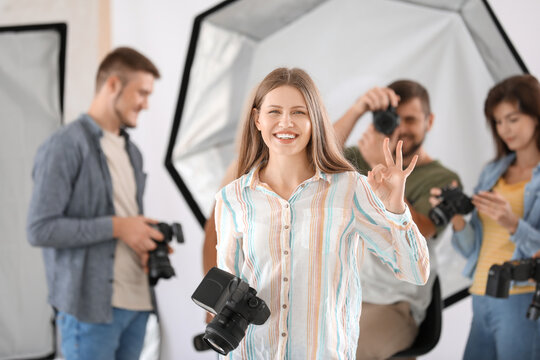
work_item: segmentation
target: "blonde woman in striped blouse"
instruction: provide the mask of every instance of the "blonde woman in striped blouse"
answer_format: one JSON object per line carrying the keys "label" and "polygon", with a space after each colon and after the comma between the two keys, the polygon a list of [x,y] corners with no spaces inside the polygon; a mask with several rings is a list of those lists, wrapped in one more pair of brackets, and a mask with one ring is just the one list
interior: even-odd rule
{"label": "blonde woman in striped blouse", "polygon": [[[500,264],[511,259],[531,258],[540,248],[540,83],[532,75],[520,75],[511,77],[494,86],[488,94],[484,107],[485,113],[497,150],[496,159],[484,167],[472,200],[476,208],[468,223],[458,214],[452,220],[454,231],[452,242],[455,248],[468,259],[463,274],[472,278],[473,282],[469,290],[472,296],[473,316],[470,332],[464,355],[464,360],[521,359],[540,359],[540,322],[527,320],[526,313],[535,289],[534,284],[514,284],[507,299],[501,299],[485,296],[489,268],[494,264]],[[439,194],[440,189],[432,189],[433,196]],[[432,205],[437,202],[432,198]]]}
{"label": "blonde woman in striped blouse", "polygon": [[417,284],[425,284],[429,274],[429,257],[425,241],[412,220],[404,199],[405,180],[415,166],[416,159],[403,171],[402,165],[401,142],[397,147],[394,161],[386,139],[384,146],[386,164],[377,165],[366,177],[358,174],[342,155],[318,92],[311,78],[303,70],[279,68],[267,75],[257,88],[243,128],[238,163],[238,179],[223,188],[216,196],[217,263],[219,267],[242,278],[255,288],[271,309],[271,316],[264,325],[248,327],[245,337],[237,349],[229,354],[230,359],[353,359],[356,353],[361,305],[360,279],[362,259],[367,250],[373,252],[394,271],[397,278]]}

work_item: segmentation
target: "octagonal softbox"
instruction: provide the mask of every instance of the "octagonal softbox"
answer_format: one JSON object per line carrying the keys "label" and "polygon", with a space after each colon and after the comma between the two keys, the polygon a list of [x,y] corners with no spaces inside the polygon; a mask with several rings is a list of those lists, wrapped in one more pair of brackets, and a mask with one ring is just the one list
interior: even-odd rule
{"label": "octagonal softbox", "polygon": [[[460,174],[466,191],[471,192],[483,165],[494,156],[494,147],[483,116],[483,103],[489,87],[506,77],[527,71],[486,1],[476,0],[449,1],[441,0],[238,0],[224,2],[197,17],[195,21],[166,159],[166,166],[201,225],[212,210],[214,198],[226,169],[235,156],[237,130],[245,102],[252,88],[269,72],[279,66],[303,68],[313,77],[320,90],[332,121],[336,121],[360,95],[373,86],[383,86],[397,79],[407,78],[421,82],[430,92],[435,123],[424,144],[429,154]],[[438,239],[443,256],[439,256],[439,266],[445,268],[441,282],[444,296],[449,296],[465,286],[467,281],[460,276],[463,260],[449,247],[448,233]],[[359,121],[347,144],[355,144],[364,129],[372,121],[369,114]]]}

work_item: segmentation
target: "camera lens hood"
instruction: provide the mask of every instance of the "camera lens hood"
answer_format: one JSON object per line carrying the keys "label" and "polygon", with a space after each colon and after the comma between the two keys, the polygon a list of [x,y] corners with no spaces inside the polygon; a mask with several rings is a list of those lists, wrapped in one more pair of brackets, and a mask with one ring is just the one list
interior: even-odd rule
{"label": "camera lens hood", "polygon": [[228,311],[230,309],[224,309],[224,311],[215,316],[213,320],[207,325],[203,340],[217,352],[223,355],[227,355],[231,351],[235,349],[243,338],[248,325],[248,321],[238,314]]}

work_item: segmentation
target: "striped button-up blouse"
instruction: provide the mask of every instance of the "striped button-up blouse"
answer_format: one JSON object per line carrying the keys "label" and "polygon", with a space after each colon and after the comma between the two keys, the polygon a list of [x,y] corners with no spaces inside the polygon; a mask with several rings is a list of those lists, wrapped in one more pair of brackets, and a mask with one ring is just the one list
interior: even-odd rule
{"label": "striped button-up blouse", "polygon": [[239,277],[250,284],[267,304],[272,314],[263,326],[249,325],[244,339],[236,349],[228,355],[230,359],[354,359],[359,335],[359,320],[361,308],[361,292],[360,279],[362,259],[367,249],[374,253],[395,272],[396,277],[417,284],[424,284],[429,274],[429,257],[425,240],[412,220],[408,209],[399,215],[388,212],[369,186],[366,177],[354,172],[327,174],[317,171],[315,175],[298,186],[288,200],[282,198],[260,181],[257,168],[224,187],[216,196],[216,225],[218,238],[217,249],[218,267]]}

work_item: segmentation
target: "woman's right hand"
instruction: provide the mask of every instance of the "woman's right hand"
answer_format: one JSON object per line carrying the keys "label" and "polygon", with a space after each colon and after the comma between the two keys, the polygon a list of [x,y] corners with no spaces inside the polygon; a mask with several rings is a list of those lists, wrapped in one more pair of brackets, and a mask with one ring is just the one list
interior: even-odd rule
{"label": "woman's right hand", "polygon": [[[441,196],[442,192],[441,188],[435,188],[430,188],[430,196],[429,201],[432,207],[433,208],[440,204],[442,200],[440,196]],[[457,214],[452,217],[451,221],[453,226],[453,230],[457,232],[462,230],[465,226],[466,222],[462,215]],[[451,183],[450,187],[454,188],[458,186],[456,179]]]}

